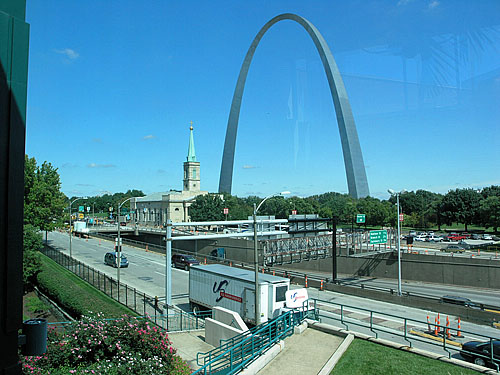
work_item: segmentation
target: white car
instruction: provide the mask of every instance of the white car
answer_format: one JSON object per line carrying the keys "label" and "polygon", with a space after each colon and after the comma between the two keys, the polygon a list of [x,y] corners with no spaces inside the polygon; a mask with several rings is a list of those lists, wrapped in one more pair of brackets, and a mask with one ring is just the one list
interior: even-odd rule
{"label": "white car", "polygon": [[442,237],[433,235],[429,235],[428,237],[427,235],[426,241],[429,242],[440,242],[444,239]]}
{"label": "white car", "polygon": [[483,240],[493,240],[492,236],[488,234],[483,234],[482,237]]}
{"label": "white car", "polygon": [[414,240],[417,241],[426,241],[427,237],[428,236],[423,235],[419,235],[415,237]]}

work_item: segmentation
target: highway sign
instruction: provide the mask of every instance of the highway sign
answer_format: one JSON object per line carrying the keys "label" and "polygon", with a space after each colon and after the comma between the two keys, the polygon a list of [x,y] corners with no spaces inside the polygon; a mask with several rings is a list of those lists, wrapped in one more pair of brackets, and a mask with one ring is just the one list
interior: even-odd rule
{"label": "highway sign", "polygon": [[356,219],[356,223],[365,223],[365,219],[366,215],[364,214],[357,214]]}
{"label": "highway sign", "polygon": [[370,231],[370,244],[379,244],[386,243],[388,238],[387,231],[388,230],[373,230],[375,231]]}
{"label": "highway sign", "polygon": [[87,208],[87,212],[91,211],[90,210],[90,207],[89,206],[85,207]]}
{"label": "highway sign", "polygon": [[84,212],[84,206],[79,206],[78,212],[79,211],[80,212]]}

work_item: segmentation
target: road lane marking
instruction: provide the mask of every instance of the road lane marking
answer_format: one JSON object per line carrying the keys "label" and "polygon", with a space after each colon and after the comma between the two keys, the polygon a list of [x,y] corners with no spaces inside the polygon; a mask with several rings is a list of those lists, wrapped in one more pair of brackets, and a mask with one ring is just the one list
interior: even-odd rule
{"label": "road lane marking", "polygon": [[157,271],[154,272],[163,276],[167,276],[165,274]]}

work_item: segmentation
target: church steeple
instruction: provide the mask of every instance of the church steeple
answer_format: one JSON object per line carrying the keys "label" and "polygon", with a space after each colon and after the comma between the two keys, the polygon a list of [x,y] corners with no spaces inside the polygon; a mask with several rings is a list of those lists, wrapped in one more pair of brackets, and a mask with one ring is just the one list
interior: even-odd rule
{"label": "church steeple", "polygon": [[190,129],[190,135],[187,160],[189,162],[196,162],[195,148],[194,143],[193,128],[192,124],[193,124],[192,120],[190,123],[191,124]]}
{"label": "church steeple", "polygon": [[193,122],[191,121],[190,131],[190,135],[187,160],[184,164],[184,176],[183,191],[191,191],[195,192],[200,191],[200,163],[196,159],[194,143],[193,126],[192,127]]}

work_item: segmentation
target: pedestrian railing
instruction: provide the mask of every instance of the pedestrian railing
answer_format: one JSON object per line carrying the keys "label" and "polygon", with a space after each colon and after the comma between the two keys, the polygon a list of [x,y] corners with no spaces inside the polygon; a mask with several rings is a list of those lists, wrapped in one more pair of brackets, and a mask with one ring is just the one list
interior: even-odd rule
{"label": "pedestrian railing", "polygon": [[293,334],[295,326],[299,325],[307,318],[315,319],[316,310],[307,310],[308,303],[306,301],[301,308],[290,310],[270,321],[259,325],[232,338],[220,341],[220,346],[206,353],[198,353],[197,358],[197,365],[201,366],[194,374],[232,374],[236,373],[248,365],[258,357],[279,341]]}
{"label": "pedestrian railing", "polygon": [[206,353],[198,353],[197,358],[197,363],[200,368],[193,374],[233,374],[239,371],[268,349],[277,342],[293,334],[295,320],[294,319],[293,311],[289,311],[267,323],[259,325],[249,334],[243,334],[234,340],[226,342],[218,348]]}
{"label": "pedestrian railing", "polygon": [[426,321],[385,313],[375,310],[318,299],[313,299],[316,311],[315,315],[319,321],[329,324],[340,323],[347,330],[372,335],[376,338],[383,335],[394,342],[394,336],[402,338],[411,348],[418,342],[439,347],[451,358],[452,354],[461,352],[474,358],[482,358],[487,363],[491,363],[499,372],[500,357],[492,351],[480,353],[470,352],[462,348],[462,342],[473,340],[488,343],[491,348],[500,338],[500,332],[496,336],[461,329],[459,320],[454,328],[447,317],[446,321],[443,314],[440,318],[438,313],[433,320],[428,317]]}

